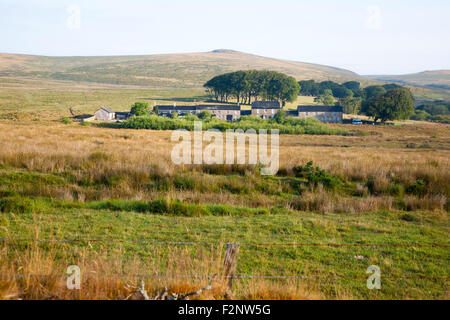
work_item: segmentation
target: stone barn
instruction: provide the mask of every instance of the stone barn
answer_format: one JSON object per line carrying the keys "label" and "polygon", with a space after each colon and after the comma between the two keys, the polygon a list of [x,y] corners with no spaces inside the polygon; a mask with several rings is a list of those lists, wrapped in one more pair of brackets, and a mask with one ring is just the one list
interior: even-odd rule
{"label": "stone barn", "polygon": [[252,110],[251,115],[254,116],[260,117],[264,119],[267,119],[272,118],[280,111],[281,107],[280,102],[276,101],[256,101],[252,103]]}
{"label": "stone barn", "polygon": [[298,106],[297,113],[298,111],[298,117],[302,118],[306,118],[313,117],[324,123],[343,123],[343,110],[342,106],[327,106],[313,105],[311,106]]}
{"label": "stone barn", "polygon": [[105,107],[102,107],[94,113],[95,120],[100,121],[111,121],[115,120],[116,116],[115,112]]}

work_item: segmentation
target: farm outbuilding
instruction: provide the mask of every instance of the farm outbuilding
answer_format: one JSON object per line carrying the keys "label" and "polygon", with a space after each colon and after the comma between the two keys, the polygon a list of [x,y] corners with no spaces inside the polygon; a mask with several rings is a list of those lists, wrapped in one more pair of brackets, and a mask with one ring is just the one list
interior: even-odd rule
{"label": "farm outbuilding", "polygon": [[273,118],[280,110],[281,108],[280,102],[276,101],[256,101],[252,103],[252,108],[251,115],[265,119]]}
{"label": "farm outbuilding", "polygon": [[108,108],[104,107],[102,107],[94,113],[95,120],[100,121],[111,121],[115,120],[116,116],[116,113]]}
{"label": "farm outbuilding", "polygon": [[324,123],[343,123],[343,110],[342,106],[328,106],[312,105],[310,106],[298,106],[297,112],[297,116],[301,118],[306,118],[313,117]]}

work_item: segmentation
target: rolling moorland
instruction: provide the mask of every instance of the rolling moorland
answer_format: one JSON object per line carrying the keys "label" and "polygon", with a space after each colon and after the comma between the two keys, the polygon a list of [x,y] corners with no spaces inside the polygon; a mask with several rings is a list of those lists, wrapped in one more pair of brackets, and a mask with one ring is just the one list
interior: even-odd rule
{"label": "rolling moorland", "polygon": [[[46,58],[15,55],[1,58],[0,89],[0,238],[10,240],[0,243],[0,299],[125,299],[140,280],[144,278],[148,292],[154,296],[166,287],[172,292],[183,293],[208,285],[208,275],[223,274],[224,243],[242,243],[236,273],[242,277],[235,280],[233,295],[220,280],[198,298],[285,299],[450,299],[448,289],[450,164],[450,129],[448,125],[415,121],[396,122],[393,126],[371,126],[327,125],[337,131],[359,130],[359,135],[280,135],[280,170],[277,176],[265,177],[253,166],[177,166],[170,161],[171,132],[106,128],[99,125],[83,126],[76,122],[61,123],[61,117],[70,115],[68,109],[73,108],[78,114],[91,113],[102,104],[117,110],[126,110],[136,101],[183,104],[209,99],[200,87],[210,75],[245,68],[251,62],[297,75],[298,79],[335,80],[362,79],[358,75],[342,70],[305,64],[283,62],[227,51],[212,53],[185,55],[176,62],[178,69],[169,60],[175,56],[86,58]],[[82,290],[72,292],[65,287],[65,269],[74,263],[83,269]],[[382,273],[382,290],[368,290],[366,269],[369,265],[379,265]],[[440,96],[447,91],[416,87],[416,92]],[[313,97],[300,97],[296,103],[312,103]],[[74,240],[69,242],[38,242],[37,239]],[[136,61],[126,69],[123,61]]]}
{"label": "rolling moorland", "polygon": [[439,89],[450,90],[450,70],[440,70],[438,71],[427,71],[419,73],[414,74],[402,75],[395,75],[385,76],[381,75],[375,76],[367,76],[371,78],[375,80],[391,82],[415,86],[419,86]]}

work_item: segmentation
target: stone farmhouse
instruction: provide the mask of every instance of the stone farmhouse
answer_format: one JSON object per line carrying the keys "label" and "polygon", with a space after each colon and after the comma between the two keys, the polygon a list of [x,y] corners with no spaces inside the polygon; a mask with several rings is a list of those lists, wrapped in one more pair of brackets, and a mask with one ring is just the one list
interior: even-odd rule
{"label": "stone farmhouse", "polygon": [[95,121],[107,122],[111,122],[125,120],[131,116],[130,112],[116,112],[106,107],[102,107],[95,112],[93,117],[87,118],[82,121],[86,122]]}
{"label": "stone farmhouse", "polygon": [[[159,116],[169,117],[172,113],[176,113],[181,116],[189,114],[198,115],[203,111],[208,111],[217,119],[229,121],[236,121],[242,116],[250,116],[260,117],[264,119],[269,119],[274,118],[277,113],[281,110],[281,104],[277,101],[256,101],[252,103],[251,110],[243,110],[240,105],[217,105],[169,106],[165,105],[156,106]],[[303,118],[313,117],[324,123],[343,123],[343,110],[341,106],[327,106],[311,105],[309,106],[298,106],[297,110],[290,110],[286,112],[288,116]],[[93,117],[83,120],[86,121],[94,121],[113,122],[126,120],[132,115],[128,112],[115,112],[105,106],[96,111]]]}
{"label": "stone farmhouse", "polygon": [[276,101],[256,101],[252,103],[252,106],[251,115],[265,119],[273,118],[281,109],[281,107],[280,102]]}
{"label": "stone farmhouse", "polygon": [[301,118],[306,118],[313,117],[324,123],[343,123],[343,110],[342,106],[318,106],[313,105],[311,106],[298,106],[297,112],[297,116]]}
{"label": "stone farmhouse", "polygon": [[157,106],[158,110],[158,114],[161,116],[168,116],[175,112],[180,115],[183,116],[187,114],[199,115],[203,111],[208,111],[215,117],[221,120],[234,121],[240,118],[241,114],[241,107],[238,105],[206,105],[184,106],[175,106]]}

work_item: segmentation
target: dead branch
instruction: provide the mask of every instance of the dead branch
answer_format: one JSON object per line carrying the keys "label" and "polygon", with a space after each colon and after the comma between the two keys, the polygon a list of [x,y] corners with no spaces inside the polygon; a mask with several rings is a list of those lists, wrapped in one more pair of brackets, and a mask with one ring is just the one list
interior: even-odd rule
{"label": "dead branch", "polygon": [[125,289],[136,289],[128,295],[125,300],[130,299],[134,294],[139,293],[141,294],[144,300],[189,300],[189,297],[196,295],[199,295],[205,291],[211,290],[214,282],[215,282],[217,275],[216,273],[211,279],[209,284],[205,287],[195,291],[183,294],[173,293],[169,294],[169,291],[167,287],[164,288],[164,291],[154,297],[155,298],[150,299],[146,290],[145,289],[145,284],[143,280],[141,280],[140,287],[134,287],[127,285]]}
{"label": "dead branch", "polygon": [[[145,300],[150,300],[150,299],[146,290],[145,289],[145,284],[143,280],[141,280],[141,282],[140,287],[133,287],[137,289],[129,294],[125,300],[127,300],[136,293],[140,293],[144,299]],[[132,288],[131,287],[127,285],[128,288]]]}

